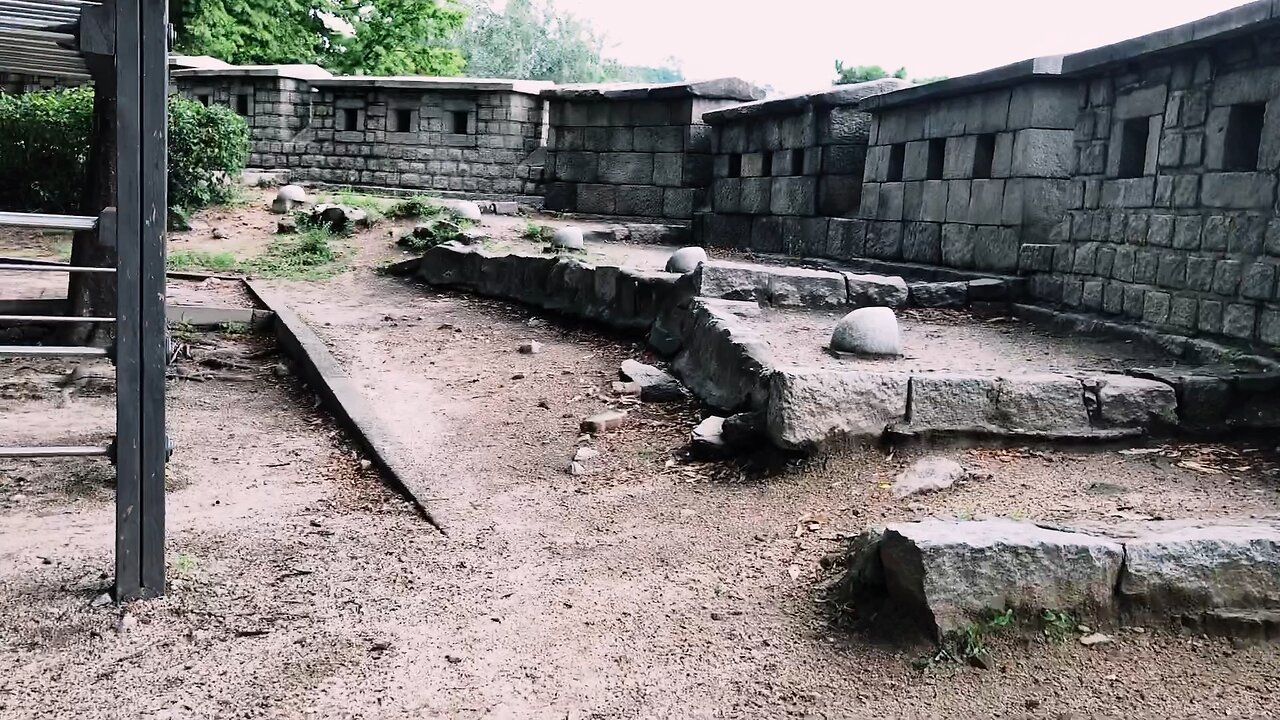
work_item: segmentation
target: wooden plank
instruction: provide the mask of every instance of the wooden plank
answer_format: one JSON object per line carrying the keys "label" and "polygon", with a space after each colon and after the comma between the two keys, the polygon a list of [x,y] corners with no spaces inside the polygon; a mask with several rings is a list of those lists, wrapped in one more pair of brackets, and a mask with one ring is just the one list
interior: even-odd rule
{"label": "wooden plank", "polygon": [[117,42],[116,67],[117,112],[116,169],[117,191],[117,319],[117,454],[115,594],[118,603],[142,597],[141,550],[142,535],[141,514],[141,434],[142,428],[141,405],[142,363],[141,344],[141,250],[142,224],[141,181],[142,158],[139,150],[142,142],[140,113],[141,87],[140,22],[137,0],[115,0]]}
{"label": "wooden plank", "polygon": [[165,403],[167,352],[167,325],[165,313],[166,278],[167,170],[168,37],[168,0],[141,0],[141,58],[142,64],[141,117],[142,192],[140,196],[143,222],[141,240],[141,353],[142,367],[141,404],[142,408],[141,485],[142,530],[141,571],[143,591],[150,597],[165,593],[165,473],[168,456]]}

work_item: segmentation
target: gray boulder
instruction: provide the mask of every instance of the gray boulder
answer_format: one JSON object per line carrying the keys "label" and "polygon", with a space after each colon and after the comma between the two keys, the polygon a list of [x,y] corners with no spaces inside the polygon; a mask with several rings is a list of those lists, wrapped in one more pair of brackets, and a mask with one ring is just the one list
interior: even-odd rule
{"label": "gray boulder", "polygon": [[1127,557],[1119,588],[1120,594],[1132,604],[1157,611],[1201,611],[1218,608],[1251,609],[1280,608],[1280,524],[1259,521],[1234,524],[1195,526],[1180,522],[1154,523],[1136,538],[1125,542]]}
{"label": "gray boulder", "polygon": [[446,207],[454,213],[459,218],[478,223],[482,221],[483,217],[480,207],[475,202],[460,200],[452,200],[446,202]]}
{"label": "gray boulder", "polygon": [[906,416],[909,375],[860,371],[837,371],[802,368],[778,369],[771,375],[767,413],[767,426],[770,439],[781,448],[802,450],[813,449],[838,440],[873,440],[881,437],[889,425],[900,421]]}
{"label": "gray boulder", "polygon": [[554,248],[573,251],[581,251],[585,249],[585,245],[582,230],[574,226],[566,226],[557,229],[551,239],[551,246]]}
{"label": "gray boulder", "polygon": [[632,360],[626,360],[620,366],[620,376],[635,383],[640,386],[640,397],[644,402],[678,402],[688,398],[688,393],[675,377],[658,368]]}
{"label": "gray boulder", "polygon": [[297,185],[285,185],[279,189],[272,203],[272,212],[276,214],[285,214],[308,203],[309,199],[304,188]]}
{"label": "gray boulder", "polygon": [[935,282],[933,283],[919,283],[909,286],[910,299],[914,305],[927,308],[948,307],[964,307],[968,302],[968,282]]}
{"label": "gray boulder", "polygon": [[866,307],[852,311],[839,321],[833,333],[830,346],[833,350],[858,354],[898,356],[902,354],[901,335],[896,317],[893,311],[886,307]]}
{"label": "gray boulder", "polygon": [[766,431],[767,418],[764,411],[755,411],[734,414],[724,420],[722,434],[725,441],[729,446],[747,448],[758,444],[760,440],[764,438]]}
{"label": "gray boulder", "polygon": [[938,642],[947,634],[961,631],[990,613],[1013,609],[1037,614],[1044,609],[1071,611],[1107,620],[1116,614],[1114,590],[1126,552],[1119,543],[1099,536],[1043,528],[1031,523],[1006,520],[962,521],[934,520],[888,526],[877,540],[874,533],[851,542],[850,573],[844,586],[863,617],[888,612],[916,623],[925,636]]}
{"label": "gray boulder", "polygon": [[311,211],[311,216],[315,221],[329,225],[333,230],[341,232],[357,228],[362,229],[370,227],[372,223],[367,212],[361,209],[345,205],[333,204],[321,204],[315,206]]}
{"label": "gray boulder", "polygon": [[896,478],[891,489],[896,498],[904,498],[912,495],[942,490],[950,487],[968,475],[960,464],[948,458],[936,456],[919,459]]}
{"label": "gray boulder", "polygon": [[902,277],[864,274],[845,273],[848,304],[858,307],[899,307],[907,304],[909,296],[909,289]]}
{"label": "gray boulder", "polygon": [[1098,414],[1102,422],[1110,427],[1144,429],[1152,425],[1176,425],[1178,421],[1177,411],[1178,405],[1175,389],[1167,383],[1124,375],[1108,375],[1086,379],[1085,388],[1093,388],[1098,402]]}
{"label": "gray boulder", "polygon": [[708,257],[705,249],[698,247],[685,247],[674,252],[668,260],[665,267],[665,271],[684,274],[692,272],[697,269],[699,265],[708,261]]}

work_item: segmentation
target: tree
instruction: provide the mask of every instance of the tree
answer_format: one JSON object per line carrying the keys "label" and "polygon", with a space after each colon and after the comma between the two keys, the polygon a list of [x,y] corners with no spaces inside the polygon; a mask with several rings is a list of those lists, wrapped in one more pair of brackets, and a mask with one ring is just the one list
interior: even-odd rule
{"label": "tree", "polygon": [[862,83],[891,77],[901,79],[906,79],[908,74],[905,67],[901,67],[891,74],[879,65],[865,65],[846,67],[842,60],[835,60],[835,67],[837,78],[833,81],[834,85]]}
{"label": "tree", "polygon": [[466,11],[453,0],[175,0],[181,4],[181,15],[175,19],[178,29],[178,51],[189,54],[210,55],[235,64],[313,63],[344,74],[400,74],[455,75],[462,69],[462,56],[447,41],[462,27]]}
{"label": "tree", "polygon": [[473,0],[470,16],[458,39],[469,76],[541,80],[563,83],[600,82],[622,80],[641,82],[670,82],[684,77],[674,59],[667,60],[670,67],[626,66],[603,57],[605,41],[590,24],[557,9],[553,0],[509,0],[501,12],[495,9],[490,0]]}

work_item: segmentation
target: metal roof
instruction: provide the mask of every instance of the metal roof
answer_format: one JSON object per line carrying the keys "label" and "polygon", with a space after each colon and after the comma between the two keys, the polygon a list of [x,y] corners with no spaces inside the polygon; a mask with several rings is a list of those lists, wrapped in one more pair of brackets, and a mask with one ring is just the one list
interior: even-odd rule
{"label": "metal roof", "polygon": [[96,0],[0,0],[0,71],[39,76],[89,79],[90,75],[82,57],[78,51],[76,35],[81,9],[102,4]]}

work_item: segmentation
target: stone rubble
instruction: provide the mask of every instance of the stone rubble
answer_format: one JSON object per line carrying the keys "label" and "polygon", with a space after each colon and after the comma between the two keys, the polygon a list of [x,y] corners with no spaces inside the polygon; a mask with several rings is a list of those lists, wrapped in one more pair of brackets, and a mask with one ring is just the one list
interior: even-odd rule
{"label": "stone rubble", "polygon": [[913,495],[939,491],[948,488],[967,477],[965,469],[955,461],[945,457],[931,456],[918,460],[896,478],[892,487],[892,494],[900,499]]}

